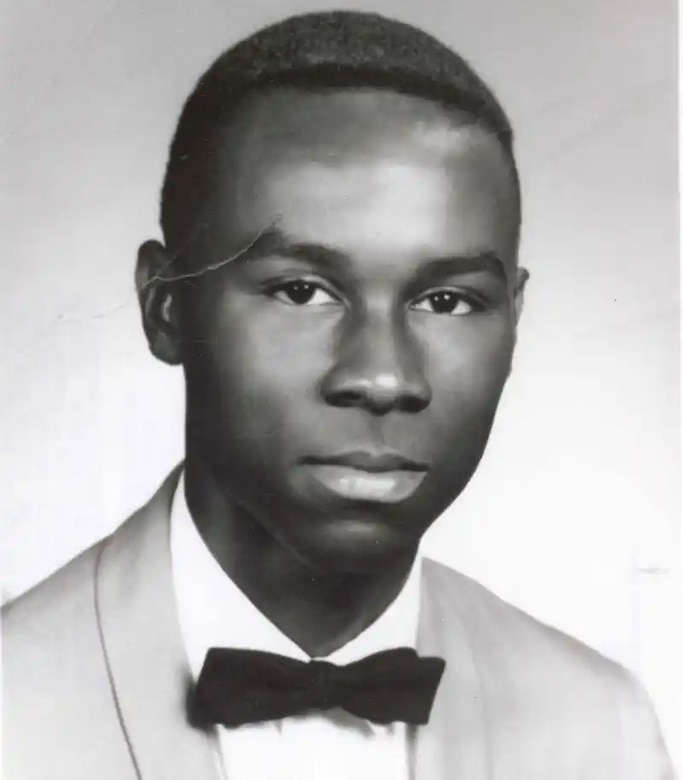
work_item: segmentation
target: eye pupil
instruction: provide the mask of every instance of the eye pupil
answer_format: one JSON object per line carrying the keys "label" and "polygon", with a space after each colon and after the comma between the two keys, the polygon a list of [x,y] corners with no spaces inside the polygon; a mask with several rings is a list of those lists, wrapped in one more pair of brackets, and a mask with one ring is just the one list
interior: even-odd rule
{"label": "eye pupil", "polygon": [[457,296],[453,293],[449,291],[439,291],[430,296],[432,302],[433,310],[437,313],[449,313],[453,311],[457,303]]}
{"label": "eye pupil", "polygon": [[294,281],[286,285],[286,290],[287,294],[294,303],[299,304],[304,304],[311,300],[315,290],[315,286],[310,283],[303,281]]}

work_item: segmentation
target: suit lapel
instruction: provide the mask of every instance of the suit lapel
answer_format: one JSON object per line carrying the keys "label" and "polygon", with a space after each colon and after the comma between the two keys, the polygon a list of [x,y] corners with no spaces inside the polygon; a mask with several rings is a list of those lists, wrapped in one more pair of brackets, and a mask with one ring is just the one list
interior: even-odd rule
{"label": "suit lapel", "polygon": [[212,738],[209,734],[188,726],[186,718],[186,698],[191,680],[176,614],[169,542],[169,520],[170,506],[179,473],[177,469],[167,480],[150,503],[131,518],[104,543],[97,573],[96,596],[99,623],[115,701],[138,776],[147,780],[154,778],[161,780],[215,780],[219,778]]}
{"label": "suit lapel", "polygon": [[491,776],[488,764],[489,753],[486,742],[487,736],[484,706],[479,677],[458,601],[452,597],[453,584],[448,580],[447,569],[425,559],[423,563],[420,611],[418,630],[418,651],[423,655],[436,655],[446,659],[446,668],[439,687],[429,722],[426,726],[418,728],[415,741],[415,780],[443,780],[455,778],[470,780],[484,780]]}

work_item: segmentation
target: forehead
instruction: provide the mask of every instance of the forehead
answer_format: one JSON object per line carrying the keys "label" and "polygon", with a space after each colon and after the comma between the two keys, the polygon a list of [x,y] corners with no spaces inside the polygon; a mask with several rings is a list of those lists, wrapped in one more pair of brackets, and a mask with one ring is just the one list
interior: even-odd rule
{"label": "forehead", "polygon": [[232,139],[264,151],[305,149],[307,154],[321,153],[332,159],[340,159],[351,153],[376,153],[378,145],[387,152],[402,148],[407,137],[421,138],[424,152],[439,153],[458,129],[479,127],[481,141],[488,134],[472,115],[464,111],[446,107],[430,99],[375,87],[306,89],[291,87],[275,87],[256,91],[242,102],[237,116],[231,120],[228,132]]}
{"label": "forehead", "polygon": [[[466,113],[447,109],[427,99],[376,89],[303,91],[291,88],[279,88],[251,95],[220,139],[214,178],[212,215],[217,216],[222,229],[246,239],[270,220],[284,220],[286,229],[306,239],[344,243],[348,251],[392,251],[423,248],[432,252],[445,251],[453,241],[468,244],[495,243],[495,247],[469,246],[460,249],[495,249],[500,255],[515,253],[517,222],[516,188],[509,159],[495,136]],[[431,241],[434,246],[417,247]]]}

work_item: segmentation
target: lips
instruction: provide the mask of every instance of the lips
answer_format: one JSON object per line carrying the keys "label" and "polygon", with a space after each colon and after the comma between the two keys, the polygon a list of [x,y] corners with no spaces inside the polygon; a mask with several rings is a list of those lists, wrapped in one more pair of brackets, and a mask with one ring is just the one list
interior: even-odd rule
{"label": "lips", "polygon": [[409,459],[399,454],[386,452],[376,453],[358,451],[324,458],[309,458],[304,461],[306,468],[316,483],[327,491],[345,499],[366,502],[395,503],[405,500],[416,491],[426,475],[428,468],[425,463]]}
{"label": "lips", "polygon": [[354,451],[329,457],[314,457],[306,458],[305,462],[312,464],[333,465],[346,466],[372,473],[378,473],[398,470],[419,471],[426,471],[429,466],[425,463],[410,459],[397,453],[387,452]]}

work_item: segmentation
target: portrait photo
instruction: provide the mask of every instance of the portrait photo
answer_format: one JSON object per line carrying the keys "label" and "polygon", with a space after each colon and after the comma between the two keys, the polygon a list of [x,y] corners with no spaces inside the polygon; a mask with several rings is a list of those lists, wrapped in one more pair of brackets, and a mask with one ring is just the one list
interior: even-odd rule
{"label": "portrait photo", "polygon": [[678,9],[673,0],[425,0],[318,1],[174,0],[11,0],[3,12],[2,217],[5,253],[0,268],[0,360],[3,778],[333,780],[669,780],[683,773],[680,323]]}

